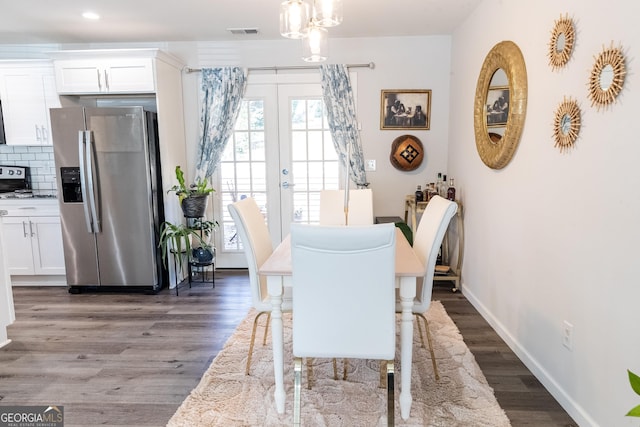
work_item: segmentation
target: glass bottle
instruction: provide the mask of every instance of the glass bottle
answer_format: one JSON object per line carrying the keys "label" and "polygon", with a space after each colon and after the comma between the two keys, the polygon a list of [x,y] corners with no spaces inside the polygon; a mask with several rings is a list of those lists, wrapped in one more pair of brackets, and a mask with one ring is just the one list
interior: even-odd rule
{"label": "glass bottle", "polygon": [[443,174],[439,173],[437,175],[436,187],[435,185],[436,194],[441,195],[442,193],[442,175]]}
{"label": "glass bottle", "polygon": [[415,193],[415,198],[416,202],[420,202],[423,201],[423,193],[421,189],[421,185],[417,185],[417,189]]}
{"label": "glass bottle", "polygon": [[451,177],[447,191],[447,199],[451,201],[455,201],[456,191],[455,187],[454,186],[454,179],[452,178]]}

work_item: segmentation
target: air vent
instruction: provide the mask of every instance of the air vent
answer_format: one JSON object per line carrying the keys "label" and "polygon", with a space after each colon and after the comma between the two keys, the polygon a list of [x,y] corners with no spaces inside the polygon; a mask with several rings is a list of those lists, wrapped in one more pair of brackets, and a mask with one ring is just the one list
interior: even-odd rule
{"label": "air vent", "polygon": [[236,35],[249,35],[258,34],[258,28],[228,28],[227,30],[233,34]]}

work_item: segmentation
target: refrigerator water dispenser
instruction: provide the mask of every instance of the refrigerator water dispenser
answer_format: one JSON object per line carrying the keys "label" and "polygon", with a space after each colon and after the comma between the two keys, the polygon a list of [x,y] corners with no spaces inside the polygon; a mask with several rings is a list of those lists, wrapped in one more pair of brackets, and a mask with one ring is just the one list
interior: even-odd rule
{"label": "refrigerator water dispenser", "polygon": [[80,181],[80,171],[79,167],[61,167],[60,172],[62,187],[63,202],[68,203],[82,203],[82,195]]}

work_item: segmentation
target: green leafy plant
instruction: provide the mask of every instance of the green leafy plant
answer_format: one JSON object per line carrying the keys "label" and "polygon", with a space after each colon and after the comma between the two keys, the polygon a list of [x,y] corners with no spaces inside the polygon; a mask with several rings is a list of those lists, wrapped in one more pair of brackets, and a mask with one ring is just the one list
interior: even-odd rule
{"label": "green leafy plant", "polygon": [[[630,384],[632,388],[636,394],[640,395],[640,377],[635,374],[628,369],[628,375]],[[637,405],[628,412],[625,416],[640,417],[640,405]]]}
{"label": "green leafy plant", "polygon": [[176,178],[178,183],[169,189],[168,192],[175,192],[181,203],[186,198],[193,195],[206,195],[216,191],[209,184],[206,179],[199,179],[194,183],[188,186],[186,184],[183,171],[179,165],[175,167]]}
{"label": "green leafy plant", "polygon": [[161,225],[160,244],[163,259],[166,268],[169,253],[173,253],[178,268],[182,269],[184,261],[188,255],[192,253],[192,247],[202,247],[208,249],[212,249],[207,239],[211,234],[220,224],[216,221],[196,219],[191,227],[184,224],[176,224],[166,221]]}

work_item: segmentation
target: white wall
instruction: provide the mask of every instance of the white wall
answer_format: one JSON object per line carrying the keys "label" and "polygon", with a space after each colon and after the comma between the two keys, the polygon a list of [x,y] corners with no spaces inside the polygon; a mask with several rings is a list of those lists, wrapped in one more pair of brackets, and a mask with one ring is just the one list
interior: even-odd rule
{"label": "white wall", "polygon": [[[638,52],[640,3],[622,0],[598,1],[543,0],[535,2],[485,0],[452,37],[451,115],[449,149],[449,172],[457,177],[458,191],[465,206],[465,261],[463,271],[463,292],[492,324],[580,425],[620,426],[637,424],[637,419],[624,417],[627,411],[640,402],[628,384],[626,369],[640,373],[639,311],[636,304],[640,299],[638,250],[640,206],[637,186],[640,181],[638,136],[640,132],[640,81],[635,68]],[[513,40],[523,52],[528,72],[528,103],[526,121],[520,144],[510,164],[496,172],[483,164],[477,153],[474,136],[473,109],[477,78],[487,52],[501,40]],[[587,98],[587,81],[595,56],[612,42],[623,47],[629,67],[624,89],[616,105],[599,113]],[[582,127],[575,148],[564,154],[554,147],[552,124],[555,110],[565,95],[576,98],[582,110]],[[554,22],[567,12],[576,21],[577,37],[573,56],[565,68],[554,72],[548,65],[547,51]],[[573,324],[573,351],[562,346],[563,324],[565,320]]]}
{"label": "white wall", "polygon": [[[362,127],[361,135],[365,159],[376,159],[377,170],[367,174],[374,196],[374,214],[378,216],[402,216],[404,212],[404,196],[415,192],[416,185],[435,181],[437,172],[446,172],[449,111],[450,36],[445,36],[367,39],[330,39],[329,62],[353,64],[375,62],[374,70],[357,68],[351,70],[357,72],[358,117]],[[170,43],[167,47],[171,53],[180,57],[192,68],[234,65],[248,67],[307,65],[300,58],[300,42],[282,39],[262,42],[230,42]],[[432,89],[431,128],[427,131],[412,131],[380,130],[380,97],[383,89]],[[187,156],[192,174],[195,167],[196,148],[199,126],[199,78],[197,73],[183,75],[185,111],[185,120],[187,131]],[[395,138],[406,133],[419,137],[427,154],[421,166],[412,172],[397,171],[389,162],[390,147]]]}

